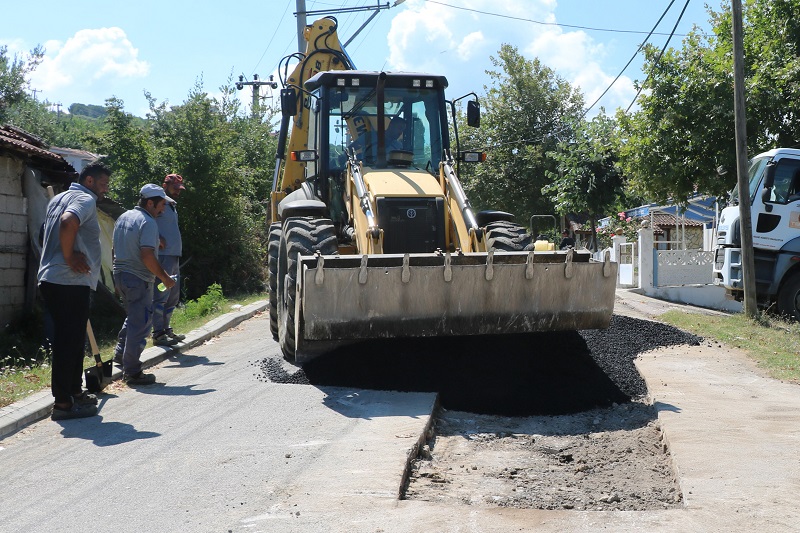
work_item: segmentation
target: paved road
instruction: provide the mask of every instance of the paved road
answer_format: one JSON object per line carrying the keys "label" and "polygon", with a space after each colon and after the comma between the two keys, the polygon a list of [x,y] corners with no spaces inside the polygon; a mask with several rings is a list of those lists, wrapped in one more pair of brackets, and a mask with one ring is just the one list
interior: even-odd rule
{"label": "paved road", "polygon": [[[396,499],[401,475],[410,450],[425,431],[434,400],[432,395],[286,385],[258,381],[256,363],[267,355],[277,357],[278,349],[269,336],[266,318],[262,314],[209,343],[169,359],[154,369],[161,384],[134,390],[116,384],[103,401],[100,418],[56,423],[44,419],[0,442],[0,531],[67,531],[296,532],[315,531],[357,532],[488,531],[795,531],[800,520],[800,508],[795,501],[800,490],[800,387],[765,378],[738,352],[714,346],[676,347],[647,354],[637,363],[647,381],[678,472],[686,506],[681,511],[615,512],[546,511],[445,506]],[[618,302],[617,312],[654,316],[653,303]]]}

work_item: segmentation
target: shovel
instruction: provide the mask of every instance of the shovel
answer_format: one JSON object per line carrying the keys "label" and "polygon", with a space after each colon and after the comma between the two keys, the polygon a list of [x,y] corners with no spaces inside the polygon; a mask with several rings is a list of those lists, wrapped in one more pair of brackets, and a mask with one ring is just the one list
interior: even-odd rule
{"label": "shovel", "polygon": [[94,358],[96,362],[95,366],[85,369],[84,374],[87,391],[95,393],[102,391],[111,381],[112,371],[112,360],[102,361],[91,324],[88,320],[87,323],[87,333]]}

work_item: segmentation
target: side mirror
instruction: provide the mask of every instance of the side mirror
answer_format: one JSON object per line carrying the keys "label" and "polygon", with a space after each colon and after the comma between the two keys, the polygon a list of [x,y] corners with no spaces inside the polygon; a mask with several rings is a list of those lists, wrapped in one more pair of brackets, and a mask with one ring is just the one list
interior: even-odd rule
{"label": "side mirror", "polygon": [[767,163],[765,172],[764,187],[766,189],[772,189],[774,185],[774,181],[776,170],[777,165],[774,160]]}
{"label": "side mirror", "polygon": [[774,181],[777,164],[773,161],[768,162],[765,171],[763,189],[761,197],[762,203],[765,204],[772,201],[771,197],[772,190],[774,186]]}
{"label": "side mirror", "polygon": [[480,103],[476,100],[471,100],[467,102],[467,124],[472,127],[480,127]]}
{"label": "side mirror", "polygon": [[282,116],[287,117],[293,117],[297,112],[297,95],[294,89],[288,88],[280,90],[280,99]]}

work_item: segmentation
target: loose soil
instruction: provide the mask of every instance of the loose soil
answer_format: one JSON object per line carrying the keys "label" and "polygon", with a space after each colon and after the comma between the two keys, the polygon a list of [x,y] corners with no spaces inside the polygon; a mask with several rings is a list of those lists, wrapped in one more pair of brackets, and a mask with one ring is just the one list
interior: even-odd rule
{"label": "loose soil", "polygon": [[426,501],[523,508],[591,510],[644,510],[682,507],[682,496],[668,449],[658,426],[655,408],[646,404],[647,386],[633,363],[640,354],[671,345],[699,344],[699,338],[667,325],[615,314],[609,329],[517,335],[371,341],[339,348],[297,369],[274,356],[260,360],[258,379],[282,383],[351,387],[385,390],[437,392],[441,408],[436,414],[433,433],[413,463],[404,497]]}
{"label": "loose soil", "polygon": [[449,504],[548,509],[639,511],[682,507],[682,496],[666,444],[654,418],[653,408],[640,402],[630,403],[571,415],[508,418],[442,410],[436,420],[435,434],[412,464],[409,483],[404,498]]}

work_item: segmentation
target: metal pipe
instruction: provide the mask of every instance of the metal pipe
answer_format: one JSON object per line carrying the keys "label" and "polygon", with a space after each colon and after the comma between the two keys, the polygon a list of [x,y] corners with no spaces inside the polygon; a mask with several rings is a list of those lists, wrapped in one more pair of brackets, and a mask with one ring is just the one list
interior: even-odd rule
{"label": "metal pipe", "polygon": [[472,208],[454,171],[451,162],[452,158],[445,162],[442,162],[445,177],[449,185],[452,195],[454,196],[459,207],[469,228],[477,230],[479,227],[472,211]]}

